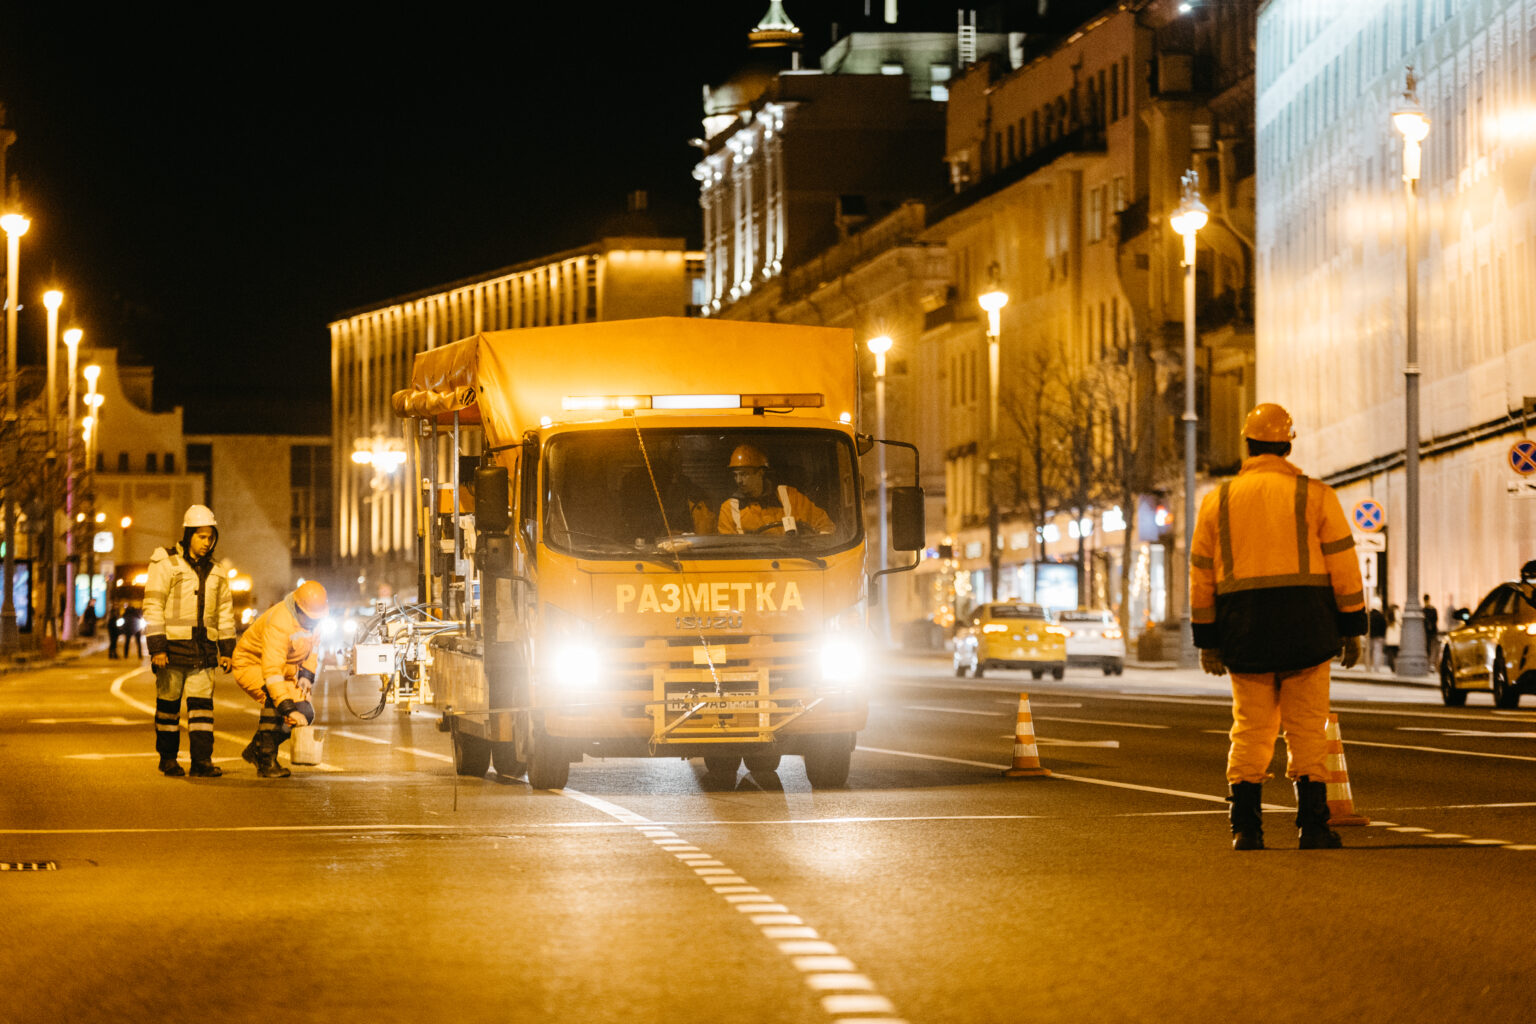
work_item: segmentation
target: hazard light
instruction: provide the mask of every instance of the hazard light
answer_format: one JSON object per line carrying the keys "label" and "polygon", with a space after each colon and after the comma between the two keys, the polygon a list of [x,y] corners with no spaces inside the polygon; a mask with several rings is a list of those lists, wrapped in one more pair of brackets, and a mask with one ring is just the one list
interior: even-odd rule
{"label": "hazard light", "polygon": [[562,398],[562,410],[567,411],[631,411],[640,409],[675,410],[795,408],[821,408],[825,397],[819,393],[771,393],[767,394],[678,394],[656,395],[567,395]]}

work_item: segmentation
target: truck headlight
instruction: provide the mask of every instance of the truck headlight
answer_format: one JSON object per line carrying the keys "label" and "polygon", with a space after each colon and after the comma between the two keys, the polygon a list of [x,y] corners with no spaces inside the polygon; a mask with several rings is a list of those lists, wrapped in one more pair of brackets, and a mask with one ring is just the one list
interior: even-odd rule
{"label": "truck headlight", "polygon": [[867,646],[854,635],[830,635],[823,643],[820,658],[821,678],[823,682],[848,685],[863,682],[867,667]]}
{"label": "truck headlight", "polygon": [[538,650],[539,676],[545,683],[565,689],[592,687],[598,683],[605,667],[602,648],[588,623],[577,616],[553,605],[546,605],[543,611],[543,644]]}

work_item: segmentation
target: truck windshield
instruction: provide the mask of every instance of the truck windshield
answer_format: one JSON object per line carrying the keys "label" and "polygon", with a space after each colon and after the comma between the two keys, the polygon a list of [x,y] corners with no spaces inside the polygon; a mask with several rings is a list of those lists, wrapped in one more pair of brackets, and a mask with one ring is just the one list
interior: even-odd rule
{"label": "truck windshield", "polygon": [[804,557],[812,559],[848,547],[862,536],[855,457],[848,436],[826,429],[637,429],[630,424],[610,430],[573,432],[553,438],[545,453],[543,538],[548,545],[583,557],[629,559],[640,556],[672,564],[681,558]]}

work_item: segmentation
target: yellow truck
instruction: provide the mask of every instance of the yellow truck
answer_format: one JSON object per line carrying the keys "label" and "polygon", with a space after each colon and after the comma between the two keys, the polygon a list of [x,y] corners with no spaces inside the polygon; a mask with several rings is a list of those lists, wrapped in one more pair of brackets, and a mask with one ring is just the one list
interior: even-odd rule
{"label": "yellow truck", "polygon": [[[701,757],[709,773],[774,772],[784,754],[801,756],[813,787],[846,785],[856,733],[866,724],[870,660],[869,601],[879,575],[915,567],[879,568],[887,560],[868,544],[861,456],[880,443],[909,449],[917,481],[916,447],[856,433],[857,353],[848,330],[687,318],[656,318],[484,333],[416,355],[410,385],[392,398],[396,412],[417,424],[410,433],[422,476],[420,512],[423,598],[464,629],[434,637],[410,672],[452,733],[458,773],[522,775],[536,788],[561,788],[582,757]],[[916,485],[889,487],[889,531],[896,551],[918,552],[924,544],[922,492]]]}

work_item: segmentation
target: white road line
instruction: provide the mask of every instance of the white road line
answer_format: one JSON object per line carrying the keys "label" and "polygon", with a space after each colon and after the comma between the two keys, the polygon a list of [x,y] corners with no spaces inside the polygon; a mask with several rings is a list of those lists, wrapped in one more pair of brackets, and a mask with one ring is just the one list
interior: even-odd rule
{"label": "white road line", "polygon": [[409,747],[400,747],[395,749],[401,752],[412,754],[416,756],[452,763],[453,759],[452,755],[447,755],[436,752],[423,750],[419,748]]}
{"label": "white road line", "polygon": [[1497,759],[1505,759],[1529,762],[1536,762],[1536,756],[1520,755],[1450,749],[1354,740],[1344,740],[1345,746],[1361,746],[1442,754]]}
{"label": "white road line", "polygon": [[1095,720],[1050,716],[1033,716],[1035,721],[1048,721],[1132,728],[1163,730],[1172,728],[1168,725],[1104,720]]}
{"label": "white road line", "polygon": [[988,717],[1006,717],[1006,713],[1002,712],[984,711],[969,709],[962,709],[923,705],[903,705],[902,710],[933,712]]}
{"label": "white road line", "polygon": [[[1182,791],[1062,774],[1053,771],[1052,777],[1091,784],[1182,797],[1209,802],[1226,803],[1226,797]],[[996,769],[1000,771],[1007,769],[1008,765],[980,762],[912,752],[860,746],[855,748],[862,751]]]}
{"label": "white road line", "polygon": [[1468,738],[1534,739],[1536,739],[1536,732],[1505,732],[1486,730],[1475,730],[1422,727],[1398,727],[1397,731],[1435,733],[1449,737]]}
{"label": "white road line", "polygon": [[390,745],[392,741],[387,738],[383,738],[367,735],[346,730],[332,728],[329,733],[330,736],[383,745]]}
{"label": "white road line", "polygon": [[[1081,747],[1115,749],[1120,747],[1119,741],[1113,740],[1070,740],[1036,736],[1035,741],[1038,746],[1069,747]],[[998,738],[1014,741],[1017,737],[1012,734],[1006,734]]]}
{"label": "white road line", "polygon": [[[860,972],[849,958],[839,955],[835,946],[822,940],[817,930],[726,867],[701,867],[690,864],[696,876],[740,912],[745,913],[766,939],[777,942],[779,949],[802,974],[805,985],[819,995],[824,1013],[841,1019],[841,1024],[856,1024],[850,1014],[860,1014],[857,1024],[907,1024],[894,1015],[894,1004],[874,991],[874,984]],[[673,832],[657,827],[656,823],[624,807],[568,787],[559,793],[630,826],[661,850],[674,853],[678,840]],[[814,954],[809,950],[803,947],[815,944]]]}

